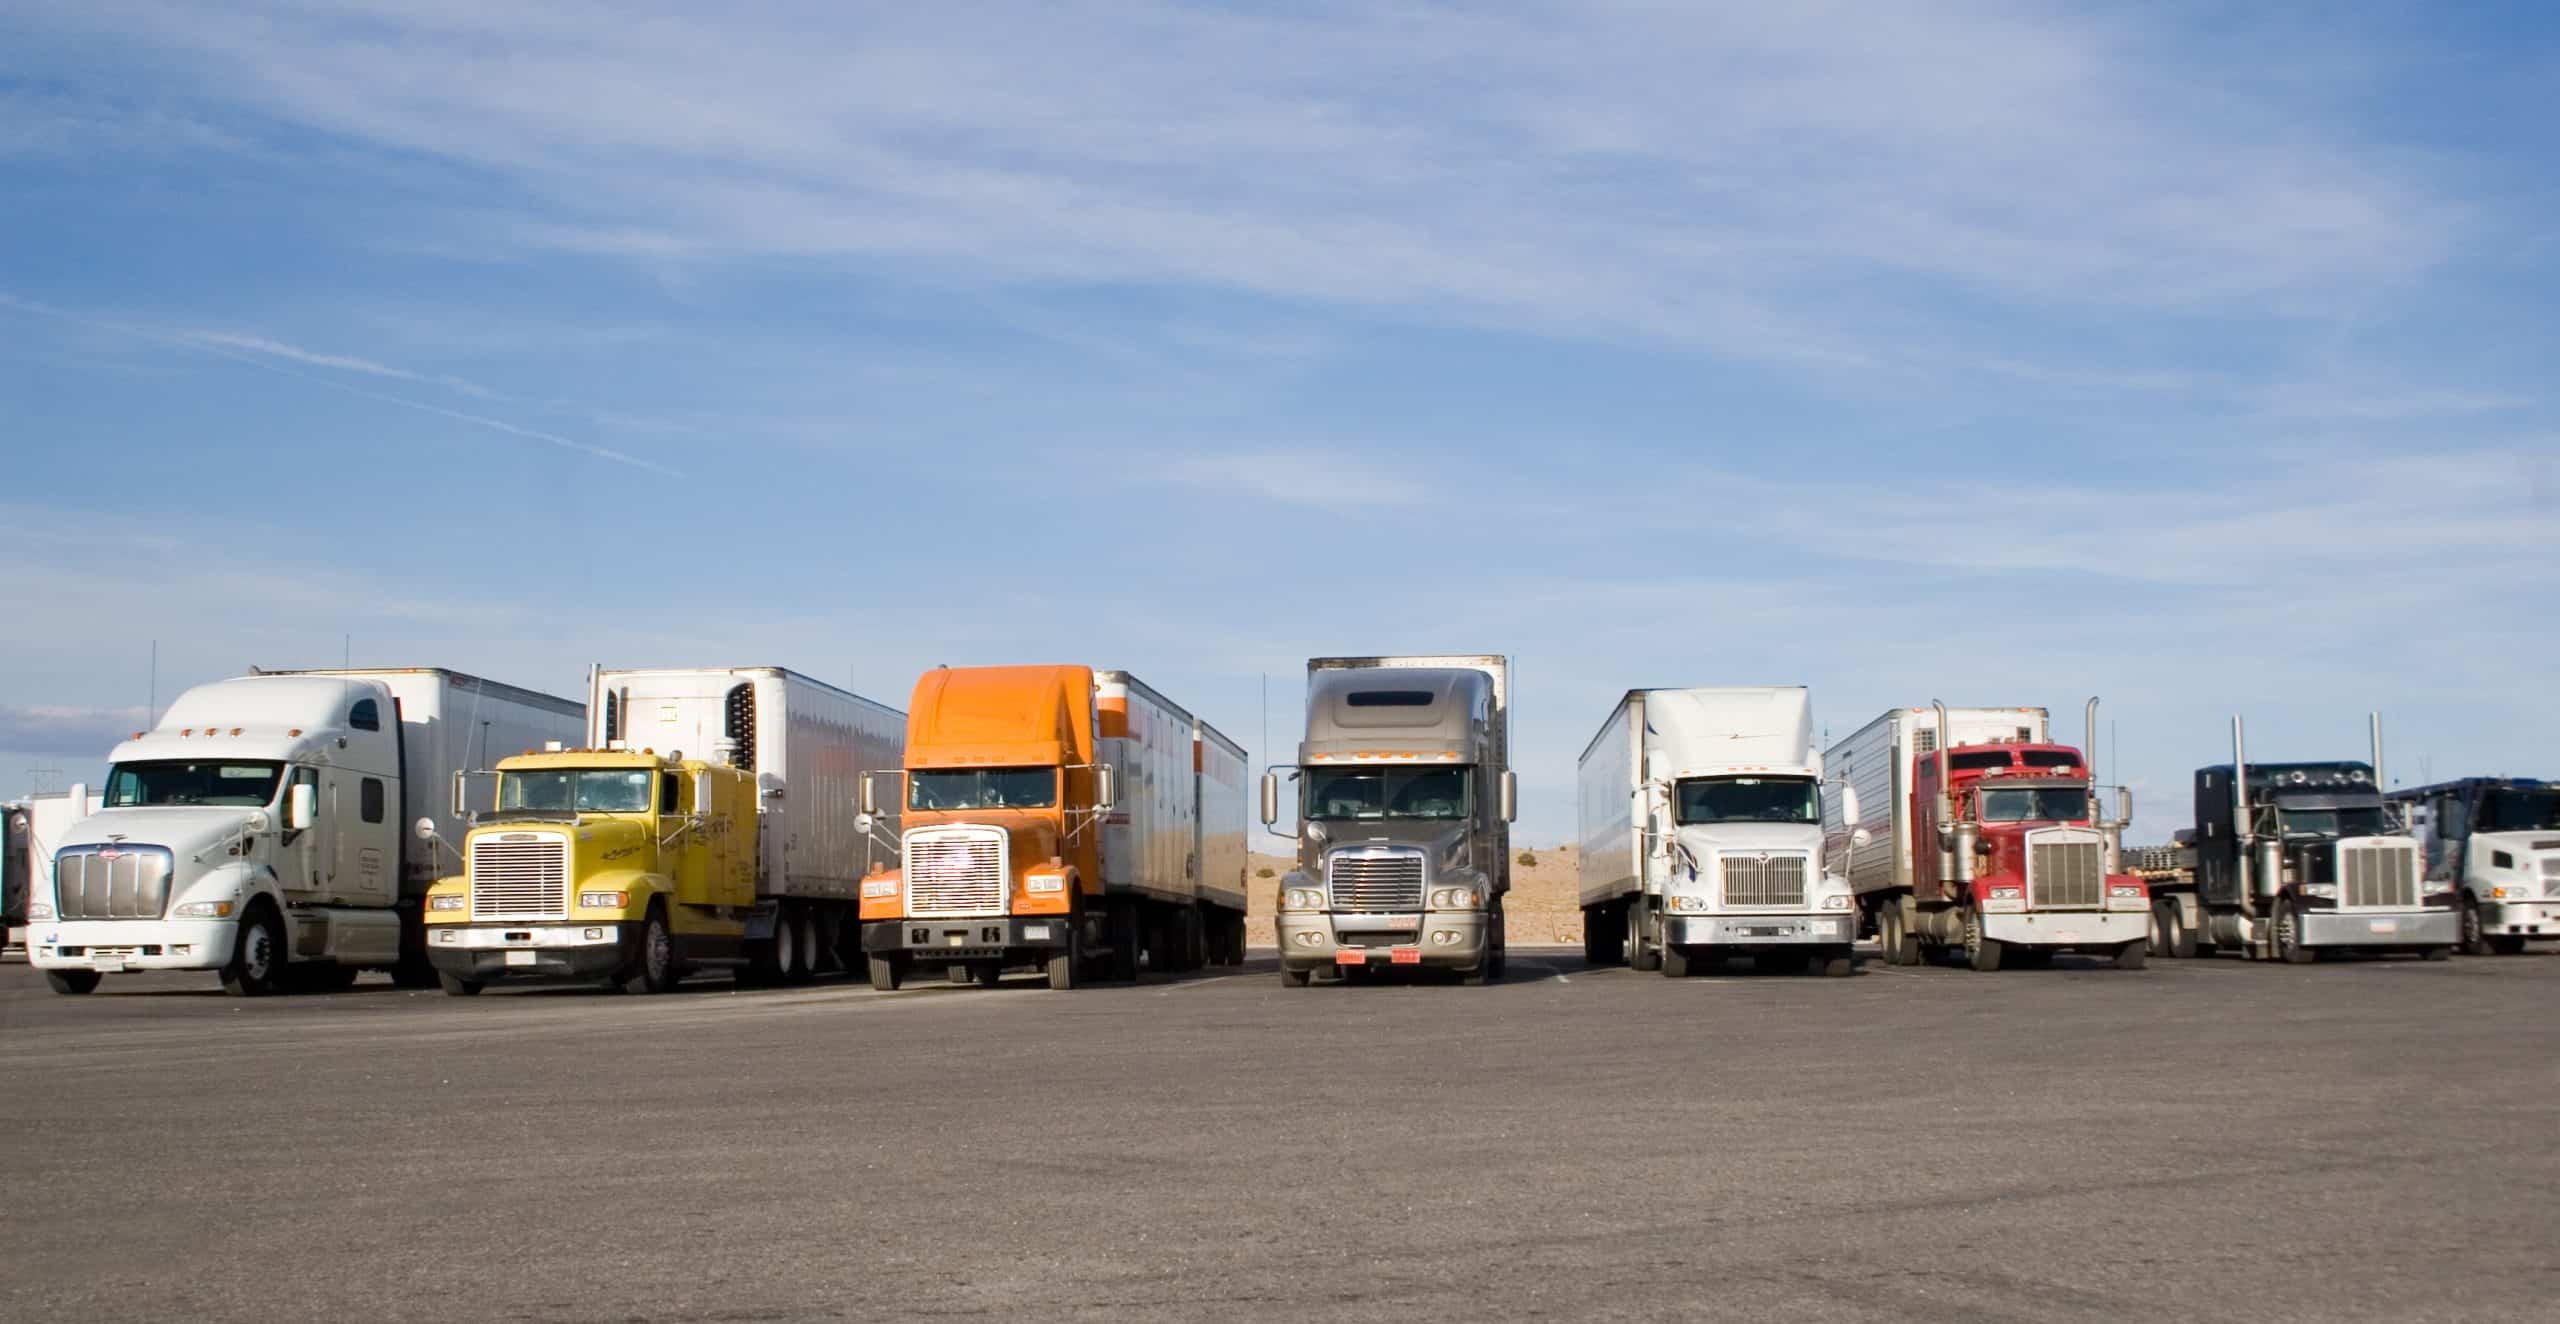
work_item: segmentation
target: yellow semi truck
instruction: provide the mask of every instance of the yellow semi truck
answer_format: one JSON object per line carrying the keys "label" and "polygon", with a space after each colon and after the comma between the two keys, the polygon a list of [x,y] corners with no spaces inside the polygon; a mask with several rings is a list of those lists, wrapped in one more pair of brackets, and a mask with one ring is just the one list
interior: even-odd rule
{"label": "yellow semi truck", "polygon": [[498,763],[495,811],[479,815],[459,848],[465,873],[436,882],[427,898],[428,953],[445,993],[475,995],[491,981],[528,978],[599,982],[616,988],[635,982],[650,992],[669,992],[692,967],[744,964],[755,959],[758,824],[755,776],[739,768],[645,750],[562,750],[518,755]]}

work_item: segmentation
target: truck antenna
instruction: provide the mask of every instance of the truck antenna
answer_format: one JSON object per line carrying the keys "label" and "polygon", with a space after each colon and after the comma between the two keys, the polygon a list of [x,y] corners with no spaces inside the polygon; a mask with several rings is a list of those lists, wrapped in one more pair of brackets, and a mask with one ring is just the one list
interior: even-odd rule
{"label": "truck antenna", "polygon": [[157,643],[155,638],[150,645],[149,683],[145,730],[156,728],[156,687],[157,665]]}

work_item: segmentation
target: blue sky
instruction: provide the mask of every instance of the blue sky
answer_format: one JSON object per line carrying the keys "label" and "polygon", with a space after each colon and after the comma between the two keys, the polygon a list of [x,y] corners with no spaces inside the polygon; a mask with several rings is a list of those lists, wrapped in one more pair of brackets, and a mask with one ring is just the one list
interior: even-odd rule
{"label": "blue sky", "polygon": [[2239,710],[2260,756],[2353,757],[2371,707],[2390,720],[2393,777],[2557,773],[2560,552],[2560,297],[2560,26],[2543,6],[1875,4],[748,6],[81,3],[11,5],[0,21],[0,786],[95,774],[108,738],[139,723],[157,639],[160,693],[260,664],[431,663],[574,693],[588,664],[782,663],[899,703],[924,666],[1046,658],[1129,668],[1260,749],[1262,676],[1285,752],[1311,653],[1485,649],[1516,657],[1525,839],[1569,836],[1573,758],[1631,685],[1805,682],[1835,736],[1899,703],[2046,703],[2073,739],[2083,698],[2103,694],[2146,840],[2166,835]]}

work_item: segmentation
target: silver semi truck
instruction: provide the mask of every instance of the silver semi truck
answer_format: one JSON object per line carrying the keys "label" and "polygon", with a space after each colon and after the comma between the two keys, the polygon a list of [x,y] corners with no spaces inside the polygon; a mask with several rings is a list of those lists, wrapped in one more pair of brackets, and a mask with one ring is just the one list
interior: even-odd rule
{"label": "silver semi truck", "polygon": [[1516,813],[1516,781],[1508,765],[1508,661],[1497,655],[1312,658],[1308,663],[1306,723],[1296,765],[1277,765],[1262,779],[1261,810],[1266,826],[1278,822],[1283,773],[1298,786],[1296,866],[1280,880],[1277,930],[1283,984],[1303,987],[1322,969],[1362,975],[1374,964],[1454,971],[1473,984],[1501,978],[1505,959],[1503,899],[1510,882],[1509,825]]}

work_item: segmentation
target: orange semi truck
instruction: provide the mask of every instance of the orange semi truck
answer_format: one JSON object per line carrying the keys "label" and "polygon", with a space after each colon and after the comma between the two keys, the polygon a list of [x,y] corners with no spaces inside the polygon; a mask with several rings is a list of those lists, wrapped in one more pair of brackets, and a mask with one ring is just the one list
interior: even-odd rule
{"label": "orange semi truck", "polygon": [[[1246,757],[1244,749],[1125,672],[1061,665],[937,669],[924,674],[914,690],[897,793],[902,820],[902,870],[878,869],[862,881],[862,939],[873,987],[892,990],[920,969],[935,968],[990,986],[1010,967],[1037,965],[1060,990],[1094,978],[1134,979],[1141,964],[1164,973],[1242,962],[1245,947]],[[861,790],[864,814],[879,815],[881,794],[868,780]]]}

